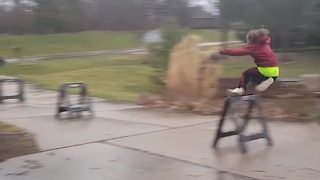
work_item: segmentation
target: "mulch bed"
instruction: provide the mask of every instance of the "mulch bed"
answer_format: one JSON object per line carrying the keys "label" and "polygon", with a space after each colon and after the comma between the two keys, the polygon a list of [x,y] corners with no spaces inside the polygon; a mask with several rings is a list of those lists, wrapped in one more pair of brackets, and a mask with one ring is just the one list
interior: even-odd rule
{"label": "mulch bed", "polygon": [[34,153],[39,151],[38,147],[36,143],[33,138],[33,135],[23,130],[11,125],[3,123],[0,122],[0,143],[1,141],[0,150],[0,162],[5,160],[11,158],[23,155]]}

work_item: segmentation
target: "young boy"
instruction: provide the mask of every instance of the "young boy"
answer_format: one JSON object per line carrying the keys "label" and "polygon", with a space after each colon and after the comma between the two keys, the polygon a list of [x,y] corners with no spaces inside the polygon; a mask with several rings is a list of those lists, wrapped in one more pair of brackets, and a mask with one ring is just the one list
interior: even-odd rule
{"label": "young boy", "polygon": [[247,43],[248,45],[242,48],[228,49],[224,49],[219,51],[220,54],[226,55],[237,56],[249,55],[254,58],[254,62],[258,67],[250,68],[243,72],[239,83],[238,87],[234,89],[228,89],[227,92],[230,95],[241,95],[245,92],[247,85],[250,81],[256,84],[255,90],[260,91],[265,91],[276,79],[279,75],[279,69],[276,56],[270,46],[271,40],[268,29],[263,28],[258,29],[253,29],[247,33]]}

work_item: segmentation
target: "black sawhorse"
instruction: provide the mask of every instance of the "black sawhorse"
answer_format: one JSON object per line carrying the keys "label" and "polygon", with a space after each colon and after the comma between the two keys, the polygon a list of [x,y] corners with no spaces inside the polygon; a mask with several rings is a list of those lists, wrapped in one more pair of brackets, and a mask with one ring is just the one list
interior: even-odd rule
{"label": "black sawhorse", "polygon": [[[59,94],[57,104],[56,118],[61,118],[61,114],[65,112],[69,114],[68,118],[78,117],[82,115],[82,112],[88,112],[91,117],[93,116],[93,112],[91,103],[91,99],[88,92],[88,88],[86,84],[82,83],[68,83],[62,85],[59,90]],[[79,95],[78,93],[79,98],[76,103],[72,103],[70,99],[69,95],[67,91],[69,89],[79,89]]]}
{"label": "black sawhorse", "polygon": [[[273,145],[272,140],[268,131],[266,120],[263,115],[262,110],[260,103],[260,94],[255,94],[253,95],[238,96],[228,97],[225,101],[224,108],[221,117],[213,144],[213,147],[216,148],[220,139],[226,137],[238,135],[238,141],[240,149],[242,153],[247,153],[247,148],[245,144],[247,142],[263,138],[266,139],[268,147]],[[262,132],[249,135],[245,135],[244,132],[249,122],[252,117],[253,109],[258,109],[258,117],[254,118],[261,124],[262,128]],[[236,117],[236,104],[240,103],[242,102],[247,102],[248,106],[246,113],[242,118]],[[223,132],[222,127],[223,129],[224,121],[229,117],[234,122],[235,126],[235,130],[226,132]]]}
{"label": "black sawhorse", "polygon": [[[16,78],[6,77],[2,78],[0,78],[0,103],[3,103],[4,100],[11,99],[18,99],[18,101],[23,102],[25,100],[24,93],[24,81],[20,79]],[[4,88],[3,86],[7,83],[13,83],[17,84],[17,94],[13,95],[4,95]]]}

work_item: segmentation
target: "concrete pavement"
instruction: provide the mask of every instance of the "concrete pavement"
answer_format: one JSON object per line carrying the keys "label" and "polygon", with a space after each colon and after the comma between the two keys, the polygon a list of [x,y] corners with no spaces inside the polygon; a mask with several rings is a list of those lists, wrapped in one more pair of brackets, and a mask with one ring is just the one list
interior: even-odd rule
{"label": "concrete pavement", "polygon": [[[147,180],[151,179],[160,180],[181,179],[240,180],[246,179],[295,180],[315,180],[320,179],[320,157],[318,156],[320,148],[320,126],[312,123],[306,124],[273,122],[269,124],[276,146],[266,148],[264,140],[249,143],[249,153],[244,155],[239,152],[236,142],[236,138],[223,139],[218,150],[214,151],[211,145],[218,118],[213,116],[205,116],[160,109],[151,109],[129,104],[113,103],[94,98],[94,106],[96,117],[90,120],[54,120],[55,105],[57,94],[51,91],[39,90],[28,84],[27,93],[27,101],[22,104],[11,102],[0,105],[0,121],[11,123],[24,128],[33,133],[42,151],[38,153],[11,159],[0,163],[0,180],[35,180],[48,179],[57,180],[66,179],[70,180],[95,179],[99,180],[108,179],[122,180],[131,179]],[[259,130],[259,126],[253,122],[249,129],[253,131]],[[233,124],[229,124],[227,128],[231,128]]]}

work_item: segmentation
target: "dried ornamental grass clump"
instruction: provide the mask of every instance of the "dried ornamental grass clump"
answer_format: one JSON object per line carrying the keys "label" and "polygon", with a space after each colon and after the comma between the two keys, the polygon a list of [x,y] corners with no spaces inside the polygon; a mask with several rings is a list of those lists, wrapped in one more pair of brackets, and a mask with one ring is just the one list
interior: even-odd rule
{"label": "dried ornamental grass clump", "polygon": [[200,37],[195,35],[189,35],[183,39],[180,43],[175,46],[172,51],[170,57],[169,67],[167,76],[167,80],[166,95],[173,99],[181,99],[181,97],[187,98],[191,101],[207,99],[212,99],[215,95],[217,90],[218,80],[221,70],[220,65],[208,59],[208,54],[200,50],[197,45],[202,41]]}

